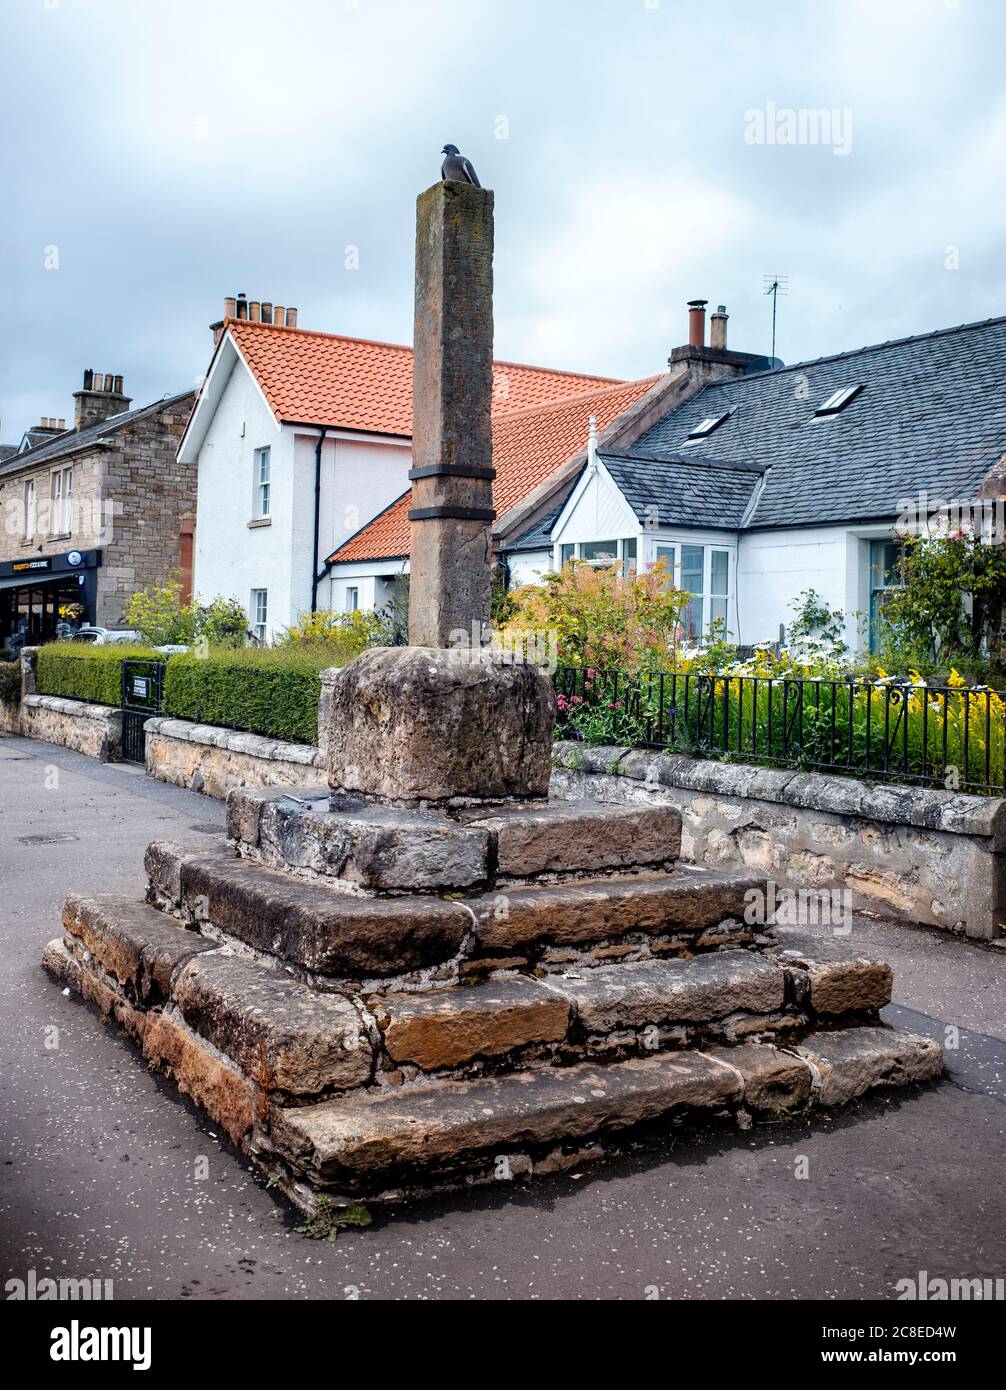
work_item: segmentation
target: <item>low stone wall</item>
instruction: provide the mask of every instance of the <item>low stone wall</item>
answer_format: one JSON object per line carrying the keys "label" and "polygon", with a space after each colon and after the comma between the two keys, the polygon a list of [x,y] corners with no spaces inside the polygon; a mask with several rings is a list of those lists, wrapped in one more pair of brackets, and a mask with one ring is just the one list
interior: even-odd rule
{"label": "low stone wall", "polygon": [[111,707],[52,696],[27,694],[22,699],[16,718],[12,717],[6,731],[65,747],[102,761],[117,761],[121,757],[122,711]]}
{"label": "low stone wall", "polygon": [[552,796],[643,803],[654,800],[679,807],[683,818],[682,859],[707,866],[744,866],[768,875],[780,888],[851,889],[855,909],[949,929],[988,941],[1006,933],[1006,800],[841,777],[613,748],[591,748],[574,742],[555,746]]}
{"label": "low stone wall", "polygon": [[283,742],[233,730],[166,717],[146,720],[146,768],[149,776],[221,799],[234,787],[283,787],[310,784],[327,785],[322,755],[316,747]]}

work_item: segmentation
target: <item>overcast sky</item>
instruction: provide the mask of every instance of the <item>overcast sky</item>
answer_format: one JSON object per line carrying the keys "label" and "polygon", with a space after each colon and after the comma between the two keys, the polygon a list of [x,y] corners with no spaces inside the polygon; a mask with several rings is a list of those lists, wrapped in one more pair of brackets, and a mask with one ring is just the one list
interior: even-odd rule
{"label": "overcast sky", "polygon": [[[1004,155],[1006,151],[1006,4],[998,0],[584,0],[207,0],[0,0],[4,93],[0,156],[3,325],[0,331],[0,439],[10,443],[42,415],[69,415],[84,367],[121,374],[137,405],[188,387],[205,369],[225,294],[297,305],[302,327],[404,342],[411,340],[414,196],[438,177],[441,145],[456,142],[496,194],[496,356],[629,378],[659,371],[686,334],[685,300],[697,296],[728,305],[731,347],[768,353],[771,309],[761,290],[765,274],[788,274],[789,296],[781,300],[777,353],[789,362],[1006,312]],[[785,143],[802,110],[838,113],[829,132],[804,120],[803,143]]]}

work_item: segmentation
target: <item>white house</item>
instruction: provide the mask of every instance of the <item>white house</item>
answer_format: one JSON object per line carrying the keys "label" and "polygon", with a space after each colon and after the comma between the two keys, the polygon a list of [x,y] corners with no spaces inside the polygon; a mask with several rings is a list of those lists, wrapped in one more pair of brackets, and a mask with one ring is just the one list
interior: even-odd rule
{"label": "white house", "polygon": [[[217,326],[213,358],[179,449],[180,460],[198,465],[198,487],[194,557],[194,589],[198,598],[235,597],[245,606],[256,634],[265,642],[312,609],[380,608],[408,557],[406,506],[395,507],[410,487],[412,348],[297,328],[295,313],[238,297],[225,302],[225,317]],[[603,406],[615,412],[643,395],[653,382],[628,383],[500,361],[494,365],[494,419],[503,420],[501,437],[520,441],[544,403],[584,398],[566,429],[571,446],[555,463],[582,449],[588,413]],[[379,538],[382,519],[403,520],[407,543],[371,546],[366,558],[332,566],[328,560],[377,518],[370,539]],[[514,494],[518,501],[555,465],[532,467]]]}
{"label": "white house", "polygon": [[845,640],[853,652],[874,641],[884,592],[896,581],[896,524],[916,513],[931,514],[948,502],[966,510],[973,501],[1000,496],[1006,438],[1006,319],[1000,318],[708,383],[641,434],[629,449],[592,449],[565,501],[511,541],[511,569],[522,577],[558,567],[571,557],[645,565],[662,556],[673,565],[677,584],[696,596],[685,618],[690,634],[706,634],[711,620],[723,618],[735,641],[745,646],[774,641],[794,618],[793,603],[812,588],[829,607],[845,612]]}

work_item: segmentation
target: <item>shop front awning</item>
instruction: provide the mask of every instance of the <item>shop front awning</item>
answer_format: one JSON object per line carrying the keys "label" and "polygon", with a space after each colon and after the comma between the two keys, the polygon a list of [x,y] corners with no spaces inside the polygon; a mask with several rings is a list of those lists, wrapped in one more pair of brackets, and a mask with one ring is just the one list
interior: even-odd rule
{"label": "shop front awning", "polygon": [[80,587],[82,571],[64,571],[55,573],[47,572],[27,572],[13,576],[0,578],[0,590],[56,585]]}

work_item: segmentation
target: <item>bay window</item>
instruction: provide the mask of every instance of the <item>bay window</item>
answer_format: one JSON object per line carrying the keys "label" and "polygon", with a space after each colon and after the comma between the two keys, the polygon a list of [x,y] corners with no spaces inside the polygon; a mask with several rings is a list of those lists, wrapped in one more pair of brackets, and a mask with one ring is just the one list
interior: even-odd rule
{"label": "bay window", "polygon": [[726,548],[682,542],[656,545],[656,559],[665,561],[675,585],[691,596],[682,612],[681,624],[685,641],[699,641],[708,634],[711,623],[727,624],[728,618],[730,562],[729,552]]}

